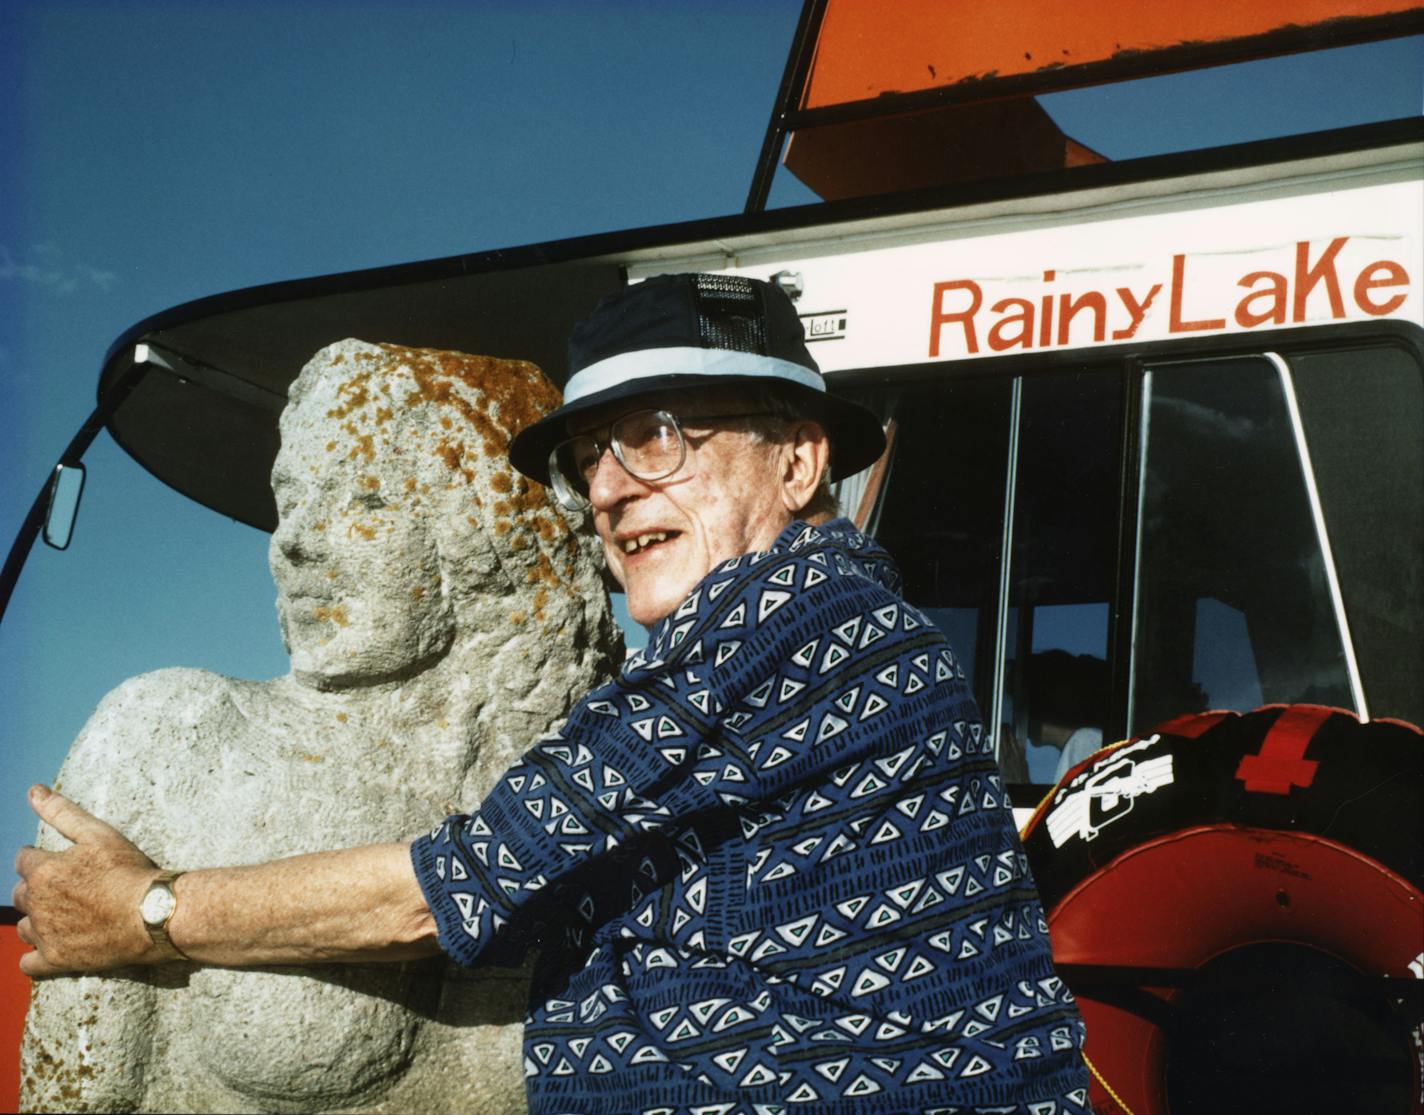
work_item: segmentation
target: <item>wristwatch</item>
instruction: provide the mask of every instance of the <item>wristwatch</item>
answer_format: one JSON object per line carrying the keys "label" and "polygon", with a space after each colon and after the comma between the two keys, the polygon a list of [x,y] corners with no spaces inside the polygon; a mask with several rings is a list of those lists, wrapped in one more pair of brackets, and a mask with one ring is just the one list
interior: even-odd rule
{"label": "wristwatch", "polygon": [[152,942],[169,959],[189,959],[175,946],[168,933],[168,925],[176,909],[177,901],[172,884],[183,872],[163,871],[151,882],[139,905],[139,913]]}

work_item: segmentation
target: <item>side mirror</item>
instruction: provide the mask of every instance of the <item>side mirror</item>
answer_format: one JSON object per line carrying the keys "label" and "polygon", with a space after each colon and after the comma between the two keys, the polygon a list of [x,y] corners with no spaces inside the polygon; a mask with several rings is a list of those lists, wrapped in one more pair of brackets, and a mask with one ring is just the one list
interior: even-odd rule
{"label": "side mirror", "polygon": [[58,463],[50,479],[42,536],[46,544],[61,551],[66,549],[70,542],[85,481],[86,472],[83,463],[68,464]]}

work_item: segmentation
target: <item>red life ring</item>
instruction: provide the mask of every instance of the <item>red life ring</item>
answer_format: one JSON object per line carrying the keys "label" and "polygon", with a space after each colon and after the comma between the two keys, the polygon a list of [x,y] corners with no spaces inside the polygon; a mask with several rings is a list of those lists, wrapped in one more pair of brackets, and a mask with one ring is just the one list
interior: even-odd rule
{"label": "red life ring", "polygon": [[1214,711],[1178,718],[1147,737],[1106,748],[1070,770],[1035,812],[1024,831],[1024,843],[1048,916],[1055,958],[1078,997],[1088,1029],[1087,1055],[1114,1095],[1094,1081],[1095,1110],[1143,1115],[1337,1111],[1389,1115],[1424,1112],[1424,1009],[1424,732],[1398,720],[1362,723],[1351,713],[1315,705],[1270,706],[1244,715]]}

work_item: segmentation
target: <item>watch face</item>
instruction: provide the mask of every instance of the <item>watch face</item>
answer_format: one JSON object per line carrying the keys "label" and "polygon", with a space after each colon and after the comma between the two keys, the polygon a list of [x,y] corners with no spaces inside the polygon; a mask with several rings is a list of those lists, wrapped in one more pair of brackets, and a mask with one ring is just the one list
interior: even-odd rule
{"label": "watch face", "polygon": [[144,922],[149,925],[161,925],[170,917],[176,905],[176,900],[172,892],[166,884],[155,884],[147,891],[140,905],[140,913]]}

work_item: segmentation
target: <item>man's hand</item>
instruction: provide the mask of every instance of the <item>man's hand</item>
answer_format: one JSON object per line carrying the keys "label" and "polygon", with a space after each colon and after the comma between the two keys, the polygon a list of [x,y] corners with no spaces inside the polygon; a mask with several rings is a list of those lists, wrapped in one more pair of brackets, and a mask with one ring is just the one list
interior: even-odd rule
{"label": "man's hand", "polygon": [[20,879],[13,891],[12,904],[22,916],[17,928],[19,938],[35,950],[21,957],[20,970],[32,977],[108,969],[125,965],[156,963],[166,958],[149,938],[139,914],[139,904],[150,882],[159,872],[155,864],[119,832],[58,793],[34,785],[28,795],[33,812],[74,844],[63,852],[47,852],[28,845],[18,855],[14,864]]}
{"label": "man's hand", "polygon": [[[409,960],[439,953],[435,922],[413,871],[408,843],[388,843],[296,856],[253,866],[187,871],[174,887],[179,904],[167,927],[174,945],[194,962],[232,967]],[[36,950],[21,957],[22,972],[37,977],[159,963],[170,957],[151,942],[138,910],[142,897],[159,871],[155,864],[119,832],[58,794],[37,785],[30,790],[30,805],[42,819],[75,843],[61,854],[25,847],[15,860],[19,881],[11,901],[22,916],[18,936]]]}

